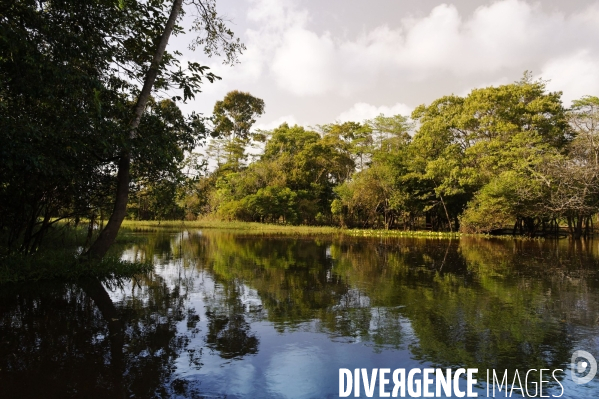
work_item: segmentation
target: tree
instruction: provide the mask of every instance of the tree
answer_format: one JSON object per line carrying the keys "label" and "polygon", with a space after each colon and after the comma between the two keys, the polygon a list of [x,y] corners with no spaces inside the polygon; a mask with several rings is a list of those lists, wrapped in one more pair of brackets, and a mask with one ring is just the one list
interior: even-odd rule
{"label": "tree", "polygon": [[[93,244],[89,249],[88,254],[90,257],[101,258],[105,255],[117,236],[120,226],[126,215],[129,191],[131,154],[129,149],[125,148],[121,153],[118,163],[117,184],[114,207],[112,214],[106,226]],[[182,0],[174,0],[169,17],[165,25],[164,29],[145,76],[144,83],[135,105],[133,112],[133,117],[128,127],[130,140],[134,140],[137,136],[137,130],[156,79],[158,75],[159,68],[171,34],[174,28],[182,6]]]}
{"label": "tree", "polygon": [[116,67],[116,60],[125,58],[114,43],[131,36],[145,40],[146,34],[130,23],[140,15],[148,12],[148,5],[130,2],[126,11],[116,6],[116,2],[83,1],[78,2],[58,1],[18,1],[3,4],[0,19],[0,117],[4,123],[1,132],[2,150],[0,173],[0,229],[5,233],[8,250],[35,251],[51,223],[49,218],[84,215],[101,202],[100,198],[110,191],[113,150],[120,138],[121,122],[126,102],[122,92],[127,86],[126,80],[121,78]]}
{"label": "tree", "polygon": [[408,132],[412,127],[408,120],[408,118],[402,115],[396,115],[388,117],[382,114],[381,114],[374,118],[365,121],[365,125],[369,128],[373,135],[373,140],[381,151],[384,150],[384,143],[390,144],[389,139],[393,137],[403,138],[403,141],[409,137]]}
{"label": "tree", "polygon": [[[524,178],[532,176],[536,167],[559,155],[564,149],[571,137],[566,116],[566,111],[561,102],[561,93],[546,93],[544,81],[533,81],[527,72],[521,81],[512,84],[473,90],[467,97],[447,96],[435,101],[429,107],[419,106],[411,116],[421,124],[413,142],[414,172],[433,183],[435,202],[431,202],[429,210],[440,204],[450,229],[457,224],[457,218],[478,191],[502,173],[509,170],[518,170]],[[527,226],[532,222],[529,216],[514,214],[515,219],[525,219]]]}
{"label": "tree", "polygon": [[[204,78],[210,81],[218,78],[202,66],[192,61],[183,69],[176,55],[164,51],[170,34],[183,32],[176,24],[183,2],[116,0],[84,0],[76,2],[58,1],[18,1],[3,5],[0,17],[0,74],[3,83],[0,87],[0,116],[3,121],[1,136],[3,144],[0,174],[0,225],[8,250],[32,251],[38,247],[46,230],[59,218],[91,215],[99,205],[115,199],[116,203],[111,221],[90,252],[92,256],[101,257],[116,235],[126,208],[132,161],[137,177],[161,166],[169,170],[178,159],[169,155],[170,143],[197,145],[206,133],[201,118],[185,118],[185,138],[173,132],[179,128],[167,123],[161,125],[162,134],[145,132],[157,117],[146,118],[152,89],[168,90],[180,88],[182,95],[172,97],[172,103],[190,98],[197,92]],[[194,28],[203,33],[193,44],[203,46],[207,55],[223,53],[230,62],[242,47],[215,12],[213,0],[189,3],[199,11]],[[161,138],[167,152],[152,150],[147,137]]]}
{"label": "tree", "polygon": [[318,126],[324,135],[328,135],[337,138],[348,143],[348,151],[354,156],[354,161],[358,166],[359,170],[362,170],[370,160],[374,147],[371,127],[367,124],[362,124],[355,122],[345,122],[343,123],[335,123]]}
{"label": "tree", "polygon": [[226,163],[235,170],[239,170],[240,166],[240,161],[244,159],[245,151],[245,147],[249,144],[251,127],[256,122],[256,118],[264,113],[264,101],[251,95],[250,93],[235,90],[226,94],[223,100],[216,102],[213,111],[213,119],[214,127],[212,135],[224,137],[221,144],[227,156]]}
{"label": "tree", "polygon": [[407,151],[411,138],[407,132],[410,126],[406,118],[400,115],[389,117],[380,115],[372,120],[366,122],[366,128],[371,132],[376,131],[376,140],[367,140],[368,136],[361,134],[356,136],[357,140],[352,140],[352,147],[357,145],[360,151],[365,148],[363,144],[375,141],[376,145],[370,147],[368,156],[370,160],[368,168],[362,168],[341,185],[334,189],[341,203],[331,204],[332,208],[341,220],[342,224],[356,224],[362,226],[382,227],[386,229],[392,228],[398,219],[403,219],[404,228],[411,218],[407,192],[410,186],[405,178],[407,171]]}
{"label": "tree", "polygon": [[549,210],[567,220],[569,232],[572,238],[577,239],[588,233],[592,220],[591,216],[599,211],[599,98],[591,96],[586,96],[573,102],[572,107],[568,113],[568,119],[574,138],[569,144],[567,157],[545,166],[546,181],[551,182],[550,198],[546,205]]}
{"label": "tree", "polygon": [[[153,53],[145,53],[152,56],[147,69],[142,67],[144,83],[139,93],[132,113],[133,117],[128,127],[130,142],[138,137],[138,127],[155,83],[165,63],[174,62],[172,58],[167,57],[164,64],[163,59],[169,39],[181,12],[182,0],[174,0],[169,15],[160,38]],[[89,250],[88,256],[98,258],[102,258],[114,241],[126,213],[129,191],[131,154],[126,145],[122,150],[118,162],[117,185],[113,212],[106,226]],[[196,23],[196,27],[206,30],[207,36],[197,40],[196,44],[203,45],[206,53],[210,56],[213,52],[218,54],[218,50],[222,46],[229,62],[237,59],[235,55],[242,47],[230,42],[233,36],[232,32],[227,29],[215,10],[215,4],[213,0],[205,0],[195,3],[200,16]],[[190,63],[189,68],[192,73],[190,79],[181,73],[163,74],[159,87],[167,87],[171,84],[177,83],[183,88],[184,98],[194,97],[194,92],[199,91],[200,75],[204,73],[205,67]],[[215,75],[211,75],[212,80]]]}
{"label": "tree", "polygon": [[[353,122],[335,123],[318,126],[319,132],[285,124],[261,136],[265,141],[264,151],[260,158],[243,169],[227,170],[220,168],[211,176],[210,212],[216,212],[226,218],[258,221],[283,219],[307,224],[336,223],[346,226],[411,229],[424,227],[436,230],[487,232],[513,226],[513,231],[528,235],[553,234],[559,226],[559,220],[567,220],[573,237],[580,236],[591,227],[591,217],[599,205],[597,162],[599,149],[596,133],[598,99],[589,97],[579,100],[569,112],[562,106],[560,93],[547,92],[544,81],[533,81],[528,73],[520,81],[506,85],[476,89],[464,97],[452,95],[443,97],[413,111],[412,118],[418,128],[413,137],[409,134],[414,125],[408,118],[400,115],[389,117],[382,115],[361,124]],[[285,202],[295,218],[264,212]],[[294,194],[287,196],[286,187]]]}
{"label": "tree", "polygon": [[243,138],[248,136],[252,125],[256,122],[256,118],[264,113],[264,101],[251,95],[250,93],[235,90],[226,94],[223,100],[215,103],[213,114],[214,114],[214,126],[213,135],[218,135],[231,136]]}
{"label": "tree", "polygon": [[349,143],[334,134],[321,134],[296,126],[290,127],[285,123],[270,132],[260,132],[261,137],[265,142],[263,154],[246,168],[237,170],[223,165],[213,172],[205,181],[213,180],[213,188],[210,198],[210,211],[226,219],[279,222],[295,224],[299,223],[318,224],[330,223],[332,218],[330,203],[334,198],[333,188],[344,181],[353,173],[355,166],[349,147]]}

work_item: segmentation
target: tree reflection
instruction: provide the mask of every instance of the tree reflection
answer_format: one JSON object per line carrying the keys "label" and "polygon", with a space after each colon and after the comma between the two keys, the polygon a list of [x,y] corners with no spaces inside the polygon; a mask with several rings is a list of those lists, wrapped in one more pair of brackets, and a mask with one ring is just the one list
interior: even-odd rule
{"label": "tree reflection", "polygon": [[114,304],[103,285],[95,279],[69,284],[52,283],[15,287],[3,291],[1,300],[0,327],[2,344],[0,356],[0,382],[3,392],[9,397],[156,397],[168,396],[171,390],[170,381],[174,361],[187,346],[186,336],[177,333],[176,324],[183,319],[184,299],[175,289],[170,289],[155,276],[146,287],[148,296],[143,299],[132,297],[129,303]]}
{"label": "tree reflection", "polygon": [[80,288],[73,284],[48,283],[15,287],[3,287],[0,317],[0,338],[2,343],[0,351],[0,385],[6,397],[48,397],[75,396],[79,393],[88,392],[93,397],[118,395],[114,384],[115,376],[105,364],[110,362],[110,343],[108,339],[108,328],[100,313],[91,300]]}
{"label": "tree reflection", "polygon": [[[155,259],[158,271],[111,294],[96,280],[68,284],[46,283],[2,288],[0,295],[0,385],[7,396],[104,397],[159,397],[200,395],[200,385],[175,373],[182,360],[188,360],[190,370],[200,370],[208,353],[228,362],[257,354],[263,342],[252,327],[254,322],[269,321],[278,332],[305,330],[327,334],[333,341],[365,343],[377,351],[393,348],[410,350],[415,358],[440,366],[504,369],[563,368],[583,333],[599,327],[598,246],[559,241],[396,239],[256,237],[208,231],[152,235],[146,245],[138,244],[127,252],[131,256]],[[200,291],[200,309],[197,313],[189,293]]]}
{"label": "tree reflection", "polygon": [[408,344],[416,357],[439,365],[502,369],[561,368],[568,360],[574,344],[571,335],[573,299],[585,300],[585,310],[578,321],[588,326],[597,324],[589,315],[599,310],[596,294],[591,294],[598,284],[595,280],[597,260],[594,254],[561,243],[466,239],[462,240],[383,239],[369,240],[346,238],[319,241],[276,237],[255,239],[249,237],[218,234],[205,234],[189,241],[188,252],[202,255],[198,264],[220,280],[257,289],[264,308],[263,315],[281,331],[305,327],[305,322],[311,320],[313,327],[334,337],[368,342],[380,350],[386,347],[401,348]]}
{"label": "tree reflection", "polygon": [[214,292],[206,298],[207,306],[206,315],[208,322],[208,331],[205,338],[208,348],[218,351],[221,357],[226,359],[239,358],[245,355],[257,353],[258,349],[259,340],[251,330],[250,325],[246,320],[245,315],[245,307],[239,297],[238,286],[225,281],[224,285],[217,286]]}

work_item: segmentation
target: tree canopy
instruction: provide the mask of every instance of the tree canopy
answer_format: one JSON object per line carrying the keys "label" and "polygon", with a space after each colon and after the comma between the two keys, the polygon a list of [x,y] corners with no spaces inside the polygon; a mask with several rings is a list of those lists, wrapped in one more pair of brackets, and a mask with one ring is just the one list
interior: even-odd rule
{"label": "tree canopy", "polygon": [[[0,117],[3,121],[0,178],[0,230],[7,250],[33,251],[38,247],[49,225],[62,218],[90,216],[102,211],[112,215],[99,241],[90,249],[100,258],[114,239],[126,210],[130,184],[140,186],[142,180],[162,179],[175,180],[184,153],[202,143],[207,132],[203,119],[195,114],[183,115],[176,104],[194,97],[204,82],[219,79],[207,67],[191,61],[183,65],[181,53],[166,50],[169,36],[186,33],[177,23],[183,14],[182,1],[90,0],[76,1],[24,1],[3,2],[0,21]],[[193,27],[197,34],[190,46],[203,48],[206,55],[224,56],[225,62],[234,63],[243,47],[216,12],[214,0],[200,0],[184,5],[198,15]]]}
{"label": "tree canopy", "polygon": [[[378,116],[370,120],[327,124],[310,129],[286,124],[259,135],[265,144],[257,160],[246,165],[223,163],[201,179],[203,205],[194,209],[193,217],[210,214],[226,219],[299,224],[336,224],[341,226],[394,229],[425,229],[472,232],[508,231],[532,236],[540,234],[558,234],[559,225],[567,224],[571,235],[577,238],[589,230],[592,215],[599,212],[597,174],[599,147],[597,137],[599,100],[595,97],[585,97],[574,102],[570,110],[563,106],[560,92],[547,92],[545,81],[532,79],[526,72],[521,80],[511,84],[475,89],[466,96],[446,96],[415,109],[411,116]],[[246,148],[241,144],[238,149],[242,155]],[[223,106],[220,101],[215,107],[215,112]]]}

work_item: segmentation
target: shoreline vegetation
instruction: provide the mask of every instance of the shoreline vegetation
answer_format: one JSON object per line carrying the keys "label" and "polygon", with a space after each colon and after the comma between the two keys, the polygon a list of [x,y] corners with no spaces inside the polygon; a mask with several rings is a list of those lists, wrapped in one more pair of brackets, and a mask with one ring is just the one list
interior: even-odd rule
{"label": "shoreline vegetation", "polygon": [[[535,240],[548,238],[552,239],[567,238],[563,225],[561,229],[562,235],[543,237],[544,236],[531,237],[524,235],[516,235],[505,233],[499,234],[454,232],[426,230],[394,230],[359,228],[347,228],[331,226],[314,226],[235,221],[226,221],[211,219],[200,219],[195,221],[167,220],[125,220],[122,224],[123,229],[131,233],[139,233],[157,231],[163,229],[182,229],[186,230],[195,229],[206,229],[231,231],[249,235],[265,235],[272,234],[294,236],[342,235],[354,237],[387,237],[440,238],[447,239],[467,237]],[[505,232],[511,229],[505,228]]]}
{"label": "shoreline vegetation", "polygon": [[[432,232],[524,236],[531,238],[568,236],[575,240],[591,237],[599,209],[599,97],[587,96],[573,102],[572,107],[564,108],[560,92],[548,92],[545,81],[533,80],[531,72],[526,72],[521,80],[512,84],[475,89],[466,96],[445,96],[418,108],[410,115],[379,116],[360,122],[341,122],[305,127],[284,123],[272,130],[240,133],[235,120],[228,121],[229,130],[221,129],[205,150],[206,154],[190,155],[182,166],[185,177],[178,181],[141,181],[129,204],[127,218],[138,220],[197,220],[208,219],[304,226],[326,226],[388,232],[375,234],[403,236],[436,235]],[[230,92],[225,99],[242,94],[252,97],[247,93]],[[216,166],[209,171],[208,161],[216,161]],[[260,149],[257,153],[249,155],[249,147]],[[235,114],[246,114],[239,108]]]}
{"label": "shoreline vegetation", "polygon": [[43,247],[34,253],[14,252],[7,253],[4,249],[0,254],[0,286],[6,284],[45,280],[52,280],[71,281],[85,279],[95,279],[102,281],[115,283],[122,279],[127,279],[150,272],[154,266],[151,262],[130,261],[121,259],[120,252],[124,246],[145,240],[127,229],[122,229],[117,238],[115,244],[103,259],[92,259],[82,258],[81,254],[89,242],[87,227],[82,225],[75,227],[59,222],[56,227],[48,231],[45,238]]}
{"label": "shoreline vegetation", "polygon": [[154,231],[160,229],[203,229],[228,230],[259,235],[263,234],[300,235],[343,235],[361,237],[377,237],[381,236],[392,237],[428,237],[455,238],[463,236],[489,236],[482,234],[469,234],[454,232],[448,232],[421,230],[413,230],[409,231],[399,230],[344,228],[332,226],[317,226],[293,225],[253,222],[233,221],[224,221],[208,219],[192,221],[170,220],[159,221],[135,220],[123,220],[122,228],[135,232]]}

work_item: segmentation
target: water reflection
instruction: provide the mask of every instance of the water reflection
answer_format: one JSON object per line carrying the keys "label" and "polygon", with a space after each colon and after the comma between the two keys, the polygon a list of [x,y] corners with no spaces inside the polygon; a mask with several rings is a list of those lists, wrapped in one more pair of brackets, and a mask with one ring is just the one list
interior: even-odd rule
{"label": "water reflection", "polygon": [[144,281],[143,295],[131,294],[126,302],[114,303],[104,286],[97,280],[83,281],[77,284],[46,283],[3,288],[1,297],[0,338],[2,345],[0,351],[0,391],[7,397],[129,397],[132,392],[139,397],[169,396],[169,381],[172,374],[174,361],[186,347],[187,337],[177,333],[177,323],[185,318],[185,297],[166,285],[162,278],[153,276]]}
{"label": "water reflection", "polygon": [[250,325],[246,320],[245,315],[245,307],[240,298],[239,289],[233,282],[223,282],[225,283],[213,291],[210,296],[206,298],[206,309],[205,313],[208,323],[208,330],[206,334],[206,343],[208,348],[216,350],[221,357],[225,359],[240,358],[247,354],[255,354],[258,349],[258,339],[252,331]]}
{"label": "water reflection", "polygon": [[[468,238],[457,240],[391,239],[259,237],[213,231],[186,231],[149,234],[147,243],[129,248],[124,257],[154,259],[156,271],[140,280],[114,287],[91,280],[73,284],[52,283],[2,287],[0,306],[0,392],[19,397],[59,396],[86,397],[337,397],[339,367],[406,367],[443,366],[479,368],[483,380],[485,370],[567,369],[573,350],[584,349],[599,356],[599,244],[594,242],[492,240]],[[565,397],[594,396],[599,385],[573,386],[564,373]]]}

